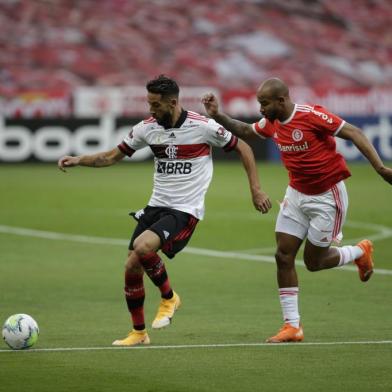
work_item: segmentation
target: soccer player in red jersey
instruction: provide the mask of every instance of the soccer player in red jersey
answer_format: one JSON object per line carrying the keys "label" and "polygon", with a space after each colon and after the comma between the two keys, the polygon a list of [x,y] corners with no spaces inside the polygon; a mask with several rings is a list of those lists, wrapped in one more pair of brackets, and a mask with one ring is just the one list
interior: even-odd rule
{"label": "soccer player in red jersey", "polygon": [[287,85],[279,79],[271,78],[262,83],[257,91],[257,98],[263,118],[254,124],[248,124],[231,118],[220,111],[216,97],[212,94],[206,94],[202,100],[208,115],[234,134],[245,140],[257,138],[272,138],[280,151],[282,160],[289,174],[289,184],[276,221],[276,258],[279,295],[284,321],[284,325],[276,335],[266,340],[271,343],[302,341],[304,337],[298,309],[298,281],[295,265],[295,259],[298,251],[305,238],[304,261],[309,271],[316,271],[341,266],[353,262],[358,266],[360,280],[366,282],[373,273],[373,244],[368,240],[360,241],[357,245],[336,247],[330,244],[341,241],[342,235],[341,231],[346,215],[348,200],[344,180],[351,176],[344,159],[336,150],[335,136],[352,141],[383,179],[392,184],[392,169],[385,167],[374,147],[359,129],[317,105],[299,105],[291,101]]}
{"label": "soccer player in red jersey", "polygon": [[124,292],[133,327],[127,337],[113,341],[114,346],[131,346],[151,343],[145,325],[144,311],[145,289],[143,280],[144,272],[159,290],[161,295],[161,302],[151,328],[158,329],[168,326],[181,303],[179,295],[173,290],[163,261],[158,253],[158,249],[171,259],[186,246],[192,235],[199,220],[204,219],[204,199],[213,175],[212,147],[237,152],[247,173],[253,202],[256,209],[265,214],[272,207],[268,197],[260,188],[255,160],[250,147],[213,120],[194,112],[184,110],[179,103],[179,87],[175,81],[162,75],[146,83],[147,101],[151,117],[138,123],[117,147],[112,150],[91,155],[74,156],[65,156],[59,159],[58,165],[61,170],[75,166],[103,167],[112,165],[120,161],[126,156],[132,156],[135,151],[148,146],[154,154],[154,164],[155,168],[153,192],[146,207],[132,214],[138,223],[130,240],[128,256],[125,268],[125,283]]}

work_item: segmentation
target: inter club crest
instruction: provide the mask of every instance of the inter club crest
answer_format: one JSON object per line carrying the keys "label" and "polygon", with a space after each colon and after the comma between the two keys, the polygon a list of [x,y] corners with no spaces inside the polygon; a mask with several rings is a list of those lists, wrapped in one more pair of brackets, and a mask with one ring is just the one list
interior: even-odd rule
{"label": "inter club crest", "polygon": [[302,131],[298,129],[294,129],[292,133],[292,139],[296,142],[298,142],[302,140],[303,138],[303,133]]}

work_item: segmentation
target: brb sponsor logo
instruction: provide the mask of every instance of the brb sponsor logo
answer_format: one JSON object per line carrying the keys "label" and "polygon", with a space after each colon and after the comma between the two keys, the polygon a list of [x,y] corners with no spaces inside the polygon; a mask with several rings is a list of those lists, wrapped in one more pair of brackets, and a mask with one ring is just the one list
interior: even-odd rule
{"label": "brb sponsor logo", "polygon": [[[28,160],[36,160],[45,162],[56,161],[61,157],[65,155],[74,155],[93,154],[101,151],[110,150],[120,143],[123,139],[130,131],[132,124],[117,127],[114,117],[110,116],[104,116],[95,124],[86,124],[86,121],[75,120],[53,120],[45,122],[43,120],[37,121],[18,121],[16,125],[9,125],[5,123],[4,119],[0,118],[0,161],[5,162],[20,162]],[[131,160],[143,160],[152,156],[151,149],[147,148],[139,150],[132,156]]]}
{"label": "brb sponsor logo", "polygon": [[190,174],[192,171],[192,163],[190,162],[184,162],[178,161],[174,162],[158,161],[157,164],[157,173],[166,174]]}

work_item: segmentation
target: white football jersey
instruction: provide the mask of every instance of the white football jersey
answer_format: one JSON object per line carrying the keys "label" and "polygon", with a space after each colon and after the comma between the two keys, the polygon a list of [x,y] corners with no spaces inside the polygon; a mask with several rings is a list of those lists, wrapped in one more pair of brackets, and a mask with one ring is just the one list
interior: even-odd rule
{"label": "white football jersey", "polygon": [[188,213],[201,220],[204,215],[204,198],[213,175],[212,152],[212,146],[220,147],[228,151],[236,147],[238,139],[214,120],[190,111],[183,111],[175,127],[166,129],[162,126],[152,117],[135,125],[129,134],[118,147],[124,154],[131,156],[136,150],[149,146],[154,154],[154,161],[155,167],[153,193],[147,205],[157,207],[168,207]]}

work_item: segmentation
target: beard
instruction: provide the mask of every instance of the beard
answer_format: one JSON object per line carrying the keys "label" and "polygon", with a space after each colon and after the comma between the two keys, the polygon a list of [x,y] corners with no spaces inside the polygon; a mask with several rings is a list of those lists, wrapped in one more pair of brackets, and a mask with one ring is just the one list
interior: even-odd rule
{"label": "beard", "polygon": [[165,128],[171,128],[172,126],[172,117],[170,113],[168,112],[166,112],[160,119],[156,119],[157,123]]}
{"label": "beard", "polygon": [[270,111],[271,112],[265,114],[264,117],[266,117],[270,122],[274,122],[278,117],[278,114],[276,110],[274,110]]}

